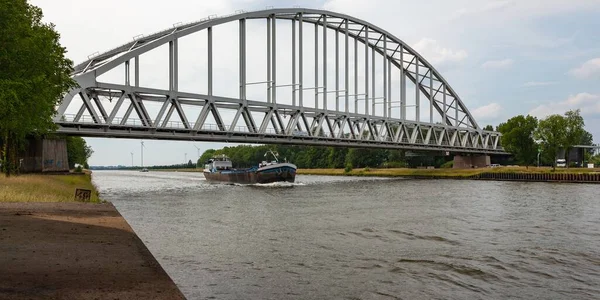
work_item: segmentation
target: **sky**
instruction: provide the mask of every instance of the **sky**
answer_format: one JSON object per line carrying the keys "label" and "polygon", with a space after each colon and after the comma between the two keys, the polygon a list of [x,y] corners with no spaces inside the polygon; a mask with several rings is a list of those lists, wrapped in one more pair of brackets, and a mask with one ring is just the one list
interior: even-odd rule
{"label": "sky", "polygon": [[[490,124],[495,126],[513,116],[530,114],[539,118],[573,109],[580,109],[586,123],[586,129],[594,135],[595,142],[600,142],[600,29],[600,0],[452,0],[435,0],[415,1],[381,0],[270,1],[238,0],[209,1],[179,0],[150,2],[139,0],[106,0],[101,2],[88,0],[29,0],[33,4],[43,9],[45,21],[53,23],[61,35],[61,44],[68,49],[67,56],[77,64],[87,59],[90,54],[105,51],[130,41],[135,36],[172,28],[173,24],[190,22],[212,15],[227,15],[239,10],[255,10],[268,8],[301,7],[330,10],[350,15],[377,25],[398,37],[425,57],[442,75],[459,95],[481,126]],[[144,165],[183,163],[186,159],[194,161],[198,155],[208,149],[234,145],[225,143],[187,142],[176,142],[145,140]],[[85,138],[95,151],[89,161],[90,165],[131,165],[133,152],[134,165],[140,165],[140,140]],[[215,47],[221,47],[215,60],[215,92],[220,90],[226,96],[238,82],[228,74],[237,73],[237,63],[228,58],[228,52],[237,57],[237,43],[225,37],[237,24],[220,29],[215,28]],[[181,47],[190,47],[180,55],[180,86],[195,87],[202,79],[205,48],[200,39],[186,38]],[[140,65],[143,74],[140,79],[143,84],[158,87],[165,83],[164,66],[159,63],[166,58],[160,51]],[[265,55],[255,50],[249,50],[249,69],[264,65]],[[257,27],[248,32],[250,42],[264,38],[264,32]],[[251,72],[249,81],[264,78],[261,72]],[[249,91],[250,96],[261,97],[260,91]],[[278,31],[278,41],[287,37]]]}

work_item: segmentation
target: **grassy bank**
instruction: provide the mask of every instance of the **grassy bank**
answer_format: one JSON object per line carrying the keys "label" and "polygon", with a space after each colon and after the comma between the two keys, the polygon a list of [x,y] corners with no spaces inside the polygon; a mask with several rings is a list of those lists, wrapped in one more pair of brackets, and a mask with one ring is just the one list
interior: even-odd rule
{"label": "grassy bank", "polygon": [[75,192],[76,188],[92,190],[91,202],[100,202],[97,191],[91,180],[91,174],[75,175],[52,175],[30,174],[15,176],[7,178],[0,174],[0,202],[75,202]]}
{"label": "grassy bank", "polygon": [[[352,176],[366,176],[389,177],[407,177],[416,176],[420,177],[424,176],[439,177],[454,177],[458,178],[471,176],[483,173],[551,173],[552,169],[548,167],[531,167],[527,168],[523,167],[500,167],[496,168],[464,169],[411,169],[407,168],[389,169],[354,169],[350,172],[346,172],[342,169],[298,169],[297,174],[310,175]],[[600,169],[571,168],[569,169],[556,169],[555,173],[571,173],[576,174],[594,172],[600,172]]]}

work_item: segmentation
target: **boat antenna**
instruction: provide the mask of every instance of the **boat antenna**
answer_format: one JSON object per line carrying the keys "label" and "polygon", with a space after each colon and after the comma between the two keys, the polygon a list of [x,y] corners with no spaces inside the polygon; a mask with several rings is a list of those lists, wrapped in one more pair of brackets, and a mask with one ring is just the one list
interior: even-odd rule
{"label": "boat antenna", "polygon": [[278,159],[279,154],[277,152],[273,152],[273,151],[269,149],[267,152],[266,154],[265,152],[265,157],[267,157],[267,154],[270,153],[272,154],[275,159],[276,162],[279,162]]}

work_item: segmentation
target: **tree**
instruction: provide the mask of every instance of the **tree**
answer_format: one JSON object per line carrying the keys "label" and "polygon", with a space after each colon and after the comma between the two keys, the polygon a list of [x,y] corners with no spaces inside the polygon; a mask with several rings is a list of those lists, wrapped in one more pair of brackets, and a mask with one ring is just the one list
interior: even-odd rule
{"label": "tree", "polygon": [[216,150],[212,149],[208,149],[201,155],[197,162],[197,166],[200,167],[204,167],[205,163],[211,158],[215,155]]}
{"label": "tree", "polygon": [[70,77],[72,69],[72,62],[65,57],[66,50],[59,43],[59,35],[55,30],[53,24],[42,23],[42,11],[25,0],[0,0],[0,136],[0,162],[3,172],[8,176],[17,169],[17,152],[25,143],[28,136],[40,136],[53,130],[54,126],[51,118],[55,112],[55,106],[63,94],[76,84]]}
{"label": "tree", "polygon": [[345,161],[348,150],[347,148],[337,147],[329,147],[328,160],[328,168],[344,168],[345,166]]}
{"label": "tree", "polygon": [[67,153],[69,164],[69,168],[71,169],[75,168],[75,164],[82,165],[85,169],[88,164],[87,160],[90,158],[94,151],[89,147],[84,139],[80,137],[66,137],[67,147]]}
{"label": "tree", "polygon": [[565,119],[566,123],[565,132],[565,136],[563,145],[567,162],[567,167],[570,165],[569,156],[570,151],[574,145],[580,144],[586,132],[584,129],[585,124],[583,117],[581,117],[579,108],[576,110],[572,110],[565,113]]}
{"label": "tree", "polygon": [[538,147],[533,138],[536,129],[538,125],[538,121],[536,117],[519,115],[514,117],[499,125],[498,130],[502,133],[501,144],[507,152],[512,153],[519,164],[523,164],[527,167],[535,161]]}
{"label": "tree", "polygon": [[566,118],[560,115],[551,115],[540,121],[539,122],[538,127],[534,134],[536,139],[540,140],[544,151],[552,161],[553,170],[555,170],[556,164],[556,159],[559,149],[564,146],[566,133],[567,122]]}
{"label": "tree", "polygon": [[483,130],[490,131],[494,131],[494,127],[491,125],[486,125],[483,129]]}

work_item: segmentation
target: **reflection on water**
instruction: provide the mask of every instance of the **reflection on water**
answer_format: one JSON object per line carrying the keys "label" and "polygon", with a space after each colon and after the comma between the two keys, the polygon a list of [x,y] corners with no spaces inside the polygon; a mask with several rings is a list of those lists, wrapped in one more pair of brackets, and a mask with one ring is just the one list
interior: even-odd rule
{"label": "reflection on water", "polygon": [[597,299],[600,294],[600,201],[598,185],[436,180],[415,180],[309,176],[297,176],[297,183],[248,186],[207,183],[200,173],[177,173],[96,171],[93,177],[105,200],[112,201],[189,299],[326,299],[330,298],[363,299],[448,299],[510,298],[529,299]]}

